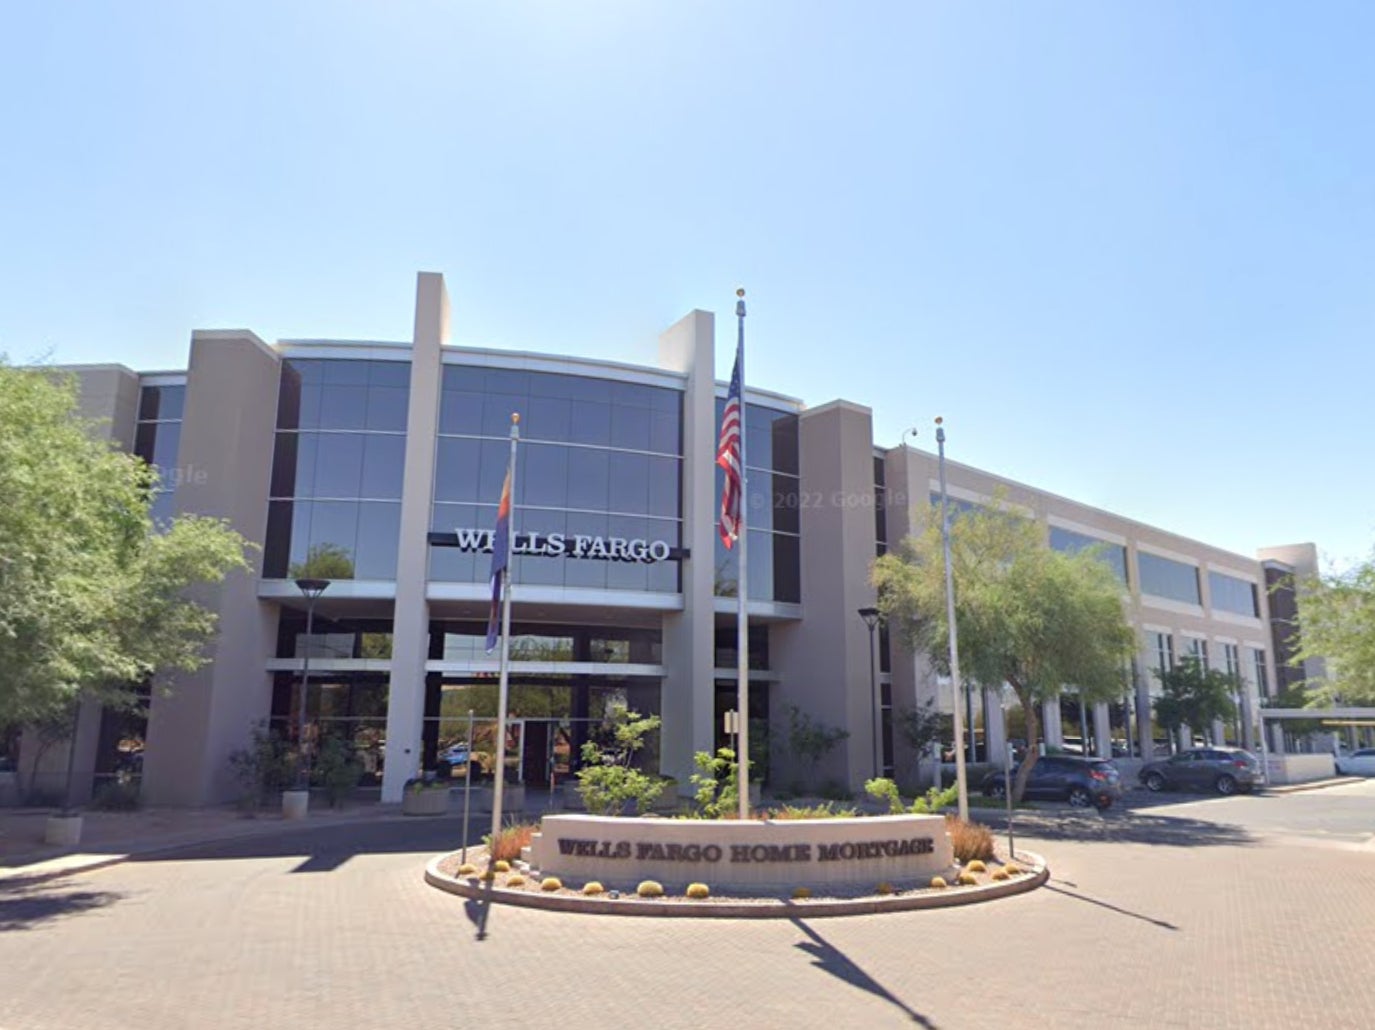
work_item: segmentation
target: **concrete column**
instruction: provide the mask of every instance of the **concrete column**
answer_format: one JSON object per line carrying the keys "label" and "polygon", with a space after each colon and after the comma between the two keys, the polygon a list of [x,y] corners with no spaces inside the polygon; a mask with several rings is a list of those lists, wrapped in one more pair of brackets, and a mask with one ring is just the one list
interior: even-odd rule
{"label": "concrete column", "polygon": [[875,556],[872,419],[869,409],[841,400],[805,411],[800,418],[801,491],[820,503],[801,508],[802,572],[805,619],[778,625],[772,638],[771,659],[782,676],[780,701],[795,704],[814,720],[849,731],[846,740],[816,770],[794,770],[813,783],[836,778],[859,790],[874,768],[869,659],[869,632],[857,610],[876,600],[867,572]]}
{"label": "concrete column", "polygon": [[1193,728],[1186,724],[1179,727],[1177,734],[1177,745],[1182,750],[1187,750],[1193,747]]}
{"label": "concrete column", "polygon": [[661,713],[667,732],[661,736],[660,771],[676,778],[682,791],[688,791],[695,751],[714,751],[714,572],[716,503],[714,454],[719,430],[715,417],[714,314],[695,309],[664,332],[659,339],[660,365],[687,375],[683,401],[682,547],[691,554],[681,565],[683,610],[666,614],[662,623],[664,664],[668,671],[661,687]]}
{"label": "concrete column", "polygon": [[1041,711],[1043,730],[1043,738],[1047,748],[1063,746],[1063,728],[1061,719],[1059,695],[1042,702]]}
{"label": "concrete column", "polygon": [[1095,754],[1100,758],[1111,759],[1112,755],[1111,725],[1109,705],[1105,702],[1098,702],[1093,705],[1092,713],[1095,741]]}
{"label": "concrete column", "polygon": [[1273,720],[1269,723],[1269,727],[1271,746],[1271,753],[1277,755],[1282,755],[1286,753],[1284,737],[1284,724],[1282,720]]}
{"label": "concrete column", "polygon": [[1149,760],[1154,757],[1154,743],[1152,733],[1152,706],[1148,685],[1143,682],[1137,685],[1134,698],[1139,755]]}
{"label": "concrete column", "polygon": [[404,783],[419,770],[425,697],[425,673],[429,650],[429,608],[427,597],[429,549],[427,539],[432,513],[434,470],[442,379],[442,347],[448,341],[450,316],[449,301],[442,274],[421,272],[417,279],[410,387],[393,624],[393,648],[387,712],[387,736],[381,797],[383,802],[400,802]]}
{"label": "concrete column", "polygon": [[248,744],[254,724],[270,716],[272,679],[264,667],[276,648],[277,608],[257,598],[266,525],[280,374],[280,357],[249,330],[195,331],[192,340],[177,465],[205,472],[184,478],[175,492],[175,513],[221,517],[259,549],[250,556],[251,572],[233,574],[217,587],[197,589],[198,598],[219,614],[218,634],[207,650],[211,662],[194,674],[156,683],[150,705],[143,785],[143,799],[150,804],[191,805],[226,801],[240,790],[227,763],[230,754]]}
{"label": "concrete column", "polygon": [[1211,726],[1212,742],[1214,746],[1219,746],[1225,744],[1226,738],[1226,728],[1222,720],[1218,719],[1214,719]]}

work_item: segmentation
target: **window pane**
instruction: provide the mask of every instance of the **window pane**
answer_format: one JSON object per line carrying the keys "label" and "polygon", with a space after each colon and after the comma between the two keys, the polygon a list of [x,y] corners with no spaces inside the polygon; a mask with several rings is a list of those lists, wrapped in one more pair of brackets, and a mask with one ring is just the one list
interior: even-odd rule
{"label": "window pane", "polygon": [[361,503],[359,507],[356,559],[356,577],[362,579],[391,580],[395,578],[397,550],[399,541],[400,503]]}
{"label": "window pane", "polygon": [[486,394],[483,401],[482,435],[508,439],[510,432],[512,413],[523,413],[527,406],[527,398],[523,395],[501,394]]}
{"label": "window pane", "polygon": [[141,389],[138,419],[143,420],[179,420],[183,418],[184,401],[186,387],[182,385],[172,386],[146,386]]}
{"label": "window pane", "polygon": [[435,490],[436,500],[449,501],[477,501],[482,442],[477,440],[440,437],[437,442],[436,455]]}
{"label": "window pane", "polygon": [[136,429],[134,452],[136,456],[151,464],[153,463],[154,448],[159,426],[153,423],[139,423]]}
{"label": "window pane", "polygon": [[540,397],[532,397],[527,404],[528,411],[523,415],[521,429],[523,437],[532,440],[541,440],[563,442],[569,440],[572,411],[571,400]]}
{"label": "window pane", "polygon": [[571,442],[604,446],[610,444],[611,422],[611,409],[603,402],[573,401],[569,438]]}
{"label": "window pane", "polygon": [[166,525],[174,518],[175,512],[174,493],[169,490],[159,490],[154,493],[150,506],[150,516],[155,524],[160,527]]}
{"label": "window pane", "polygon": [[[483,554],[463,553],[452,547],[430,546],[429,551],[430,578],[437,581],[472,583],[485,577],[490,564],[490,556]],[[494,519],[495,509],[480,509],[472,505],[446,504],[436,503],[430,527],[435,531],[450,532],[460,529],[489,529]],[[493,513],[490,518],[485,512]]]}
{"label": "window pane", "polygon": [[650,418],[649,441],[648,449],[659,453],[681,455],[681,416],[678,411],[668,412],[653,411]]}
{"label": "window pane", "polygon": [[[513,563],[513,574],[515,582],[523,584],[564,585],[564,569],[572,559],[561,556],[557,557],[527,554],[515,556]],[[540,541],[546,539],[551,533],[566,533],[566,514],[562,511],[551,511],[526,508],[517,512],[518,532],[524,535],[537,534]]]}
{"label": "window pane", "polygon": [[655,515],[668,516],[676,518],[681,516],[680,492],[680,475],[681,461],[676,458],[649,458],[647,465],[648,493],[648,512]]}
{"label": "window pane", "polygon": [[384,435],[369,435],[365,441],[360,497],[373,499],[401,497],[402,491],[406,437],[402,436]]}
{"label": "window pane", "polygon": [[608,506],[610,469],[609,456],[607,452],[582,448],[569,448],[568,507],[589,509],[593,511],[606,511]]}
{"label": "window pane", "polygon": [[369,385],[373,387],[396,387],[409,389],[411,370],[411,364],[409,360],[399,361],[376,361],[370,362],[369,378]]}
{"label": "window pane", "polygon": [[367,428],[372,430],[404,432],[406,428],[409,391],[405,388],[374,386],[367,391]]}
{"label": "window pane", "polygon": [[1049,539],[1051,548],[1064,553],[1073,554],[1093,550],[1095,557],[1107,564],[1121,582],[1125,583],[1127,579],[1126,549],[1122,546],[1102,541],[1093,537],[1051,525]]}
{"label": "window pane", "polygon": [[310,547],[306,557],[308,571],[336,579],[350,579],[355,577],[356,555],[355,551],[358,532],[358,502],[318,501],[312,505],[310,536]]}
{"label": "window pane", "polygon": [[365,437],[360,434],[342,434],[320,434],[315,437],[317,453],[313,496],[335,498],[356,498],[360,496]]}
{"label": "window pane", "polygon": [[153,445],[152,463],[160,470],[161,479],[164,484],[170,483],[172,474],[176,467],[181,429],[181,423],[177,422],[157,424]]}
{"label": "window pane", "polygon": [[481,394],[469,391],[451,391],[446,389],[441,396],[440,421],[439,433],[451,434],[480,435],[482,427],[483,398]]}
{"label": "window pane", "polygon": [[1210,596],[1212,607],[1234,613],[1257,618],[1259,614],[1256,584],[1210,570],[1209,575]]}
{"label": "window pane", "polygon": [[648,408],[620,404],[612,406],[611,415],[611,434],[610,441],[612,446],[640,450],[649,449],[650,437],[651,412]]}
{"label": "window pane", "polygon": [[[607,564],[605,560],[569,557],[565,563],[565,585],[572,587],[606,588],[607,584]],[[603,537],[609,536],[609,524],[607,516],[586,513],[570,512],[567,516],[567,531],[569,535],[570,551],[576,535]]]}
{"label": "window pane", "polygon": [[568,447],[533,444],[521,449],[519,473],[523,503],[532,506],[563,507],[567,502],[568,458]]}
{"label": "window pane", "polygon": [[1198,572],[1196,567],[1145,552],[1138,552],[1138,565],[1143,593],[1192,604],[1200,604]]}
{"label": "window pane", "polygon": [[326,383],[320,395],[319,427],[323,429],[363,429],[366,424],[368,389],[363,385],[334,385]]}
{"label": "window pane", "polygon": [[323,384],[330,385],[367,386],[370,377],[371,362],[359,360],[341,359],[325,359],[320,362]]}
{"label": "window pane", "polygon": [[642,514],[648,509],[648,474],[649,460],[645,455],[626,453],[611,453],[609,457],[609,496],[608,507],[610,511],[629,514]]}

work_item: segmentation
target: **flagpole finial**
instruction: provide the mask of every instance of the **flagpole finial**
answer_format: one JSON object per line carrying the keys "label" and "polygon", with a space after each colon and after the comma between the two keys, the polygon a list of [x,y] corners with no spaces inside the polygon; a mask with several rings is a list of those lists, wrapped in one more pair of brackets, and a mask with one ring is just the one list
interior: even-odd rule
{"label": "flagpole finial", "polygon": [[746,314],[745,302],[744,299],[746,290],[741,286],[736,292],[737,297],[736,312],[737,317],[743,318]]}
{"label": "flagpole finial", "polygon": [[517,412],[513,412],[511,415],[511,421],[513,425],[518,425],[520,421],[520,414]]}

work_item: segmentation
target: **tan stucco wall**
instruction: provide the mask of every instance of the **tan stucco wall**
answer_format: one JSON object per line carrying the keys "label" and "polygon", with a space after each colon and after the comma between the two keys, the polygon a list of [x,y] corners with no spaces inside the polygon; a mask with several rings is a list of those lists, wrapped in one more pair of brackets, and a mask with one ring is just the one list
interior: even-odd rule
{"label": "tan stucco wall", "polygon": [[252,572],[232,574],[220,587],[198,589],[196,596],[219,614],[218,633],[207,649],[211,662],[195,674],[174,676],[158,685],[150,707],[143,790],[144,801],[153,804],[187,805],[227,800],[237,791],[228,766],[229,753],[247,744],[253,724],[270,714],[271,681],[264,664],[275,650],[276,608],[257,600],[257,580],[261,567],[274,441],[280,360],[276,354],[249,331],[233,330],[193,333],[178,463],[207,471],[180,484],[175,495],[176,514],[197,514],[227,519],[237,531],[260,549],[251,554]]}

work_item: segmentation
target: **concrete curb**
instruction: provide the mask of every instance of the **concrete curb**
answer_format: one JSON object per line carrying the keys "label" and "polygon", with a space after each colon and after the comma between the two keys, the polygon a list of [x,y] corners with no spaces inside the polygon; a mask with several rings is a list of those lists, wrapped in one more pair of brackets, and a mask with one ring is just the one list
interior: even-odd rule
{"label": "concrete curb", "polygon": [[1341,776],[1334,778],[1289,785],[1264,786],[1256,792],[1263,795],[1279,795],[1324,789],[1332,787],[1364,782],[1368,778],[1356,776]]}
{"label": "concrete curb", "polygon": [[712,901],[700,903],[641,899],[633,896],[616,899],[543,895],[520,890],[508,890],[477,882],[469,883],[439,871],[439,864],[454,854],[437,856],[426,865],[424,879],[430,886],[465,899],[569,913],[660,918],[809,918],[862,915],[942,908],[986,902],[1035,890],[1050,878],[1047,862],[1037,853],[1019,851],[1018,860],[1031,859],[1032,873],[1005,882],[969,887],[956,887],[913,894],[857,899],[775,899],[747,902]]}
{"label": "concrete curb", "polygon": [[72,853],[24,865],[0,869],[0,889],[21,888],[73,875],[91,872],[137,859],[155,859],[198,848],[317,829],[327,829],[362,823],[383,823],[408,821],[414,818],[401,815],[399,811],[394,815],[371,816],[365,819],[347,818],[264,823],[262,827],[238,833],[222,834],[171,843],[161,842],[144,846],[135,846],[119,853]]}

